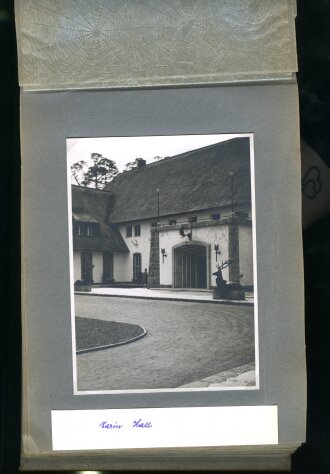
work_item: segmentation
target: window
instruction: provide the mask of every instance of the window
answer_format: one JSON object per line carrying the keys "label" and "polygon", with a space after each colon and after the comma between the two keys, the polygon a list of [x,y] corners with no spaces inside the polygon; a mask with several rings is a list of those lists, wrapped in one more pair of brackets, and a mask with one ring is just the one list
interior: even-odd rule
{"label": "window", "polygon": [[126,237],[132,237],[132,227],[133,226],[130,225],[126,226]]}
{"label": "window", "polygon": [[211,219],[214,220],[220,220],[220,213],[215,213],[211,215]]}
{"label": "window", "polygon": [[86,230],[87,236],[91,236],[94,235],[93,229],[94,230],[92,225],[87,224],[87,228]]}
{"label": "window", "polygon": [[82,236],[86,236],[90,237],[94,236],[99,235],[99,224],[95,223],[79,222],[74,222],[73,227],[74,236],[75,235]]}
{"label": "window", "polygon": [[134,228],[134,235],[136,236],[140,236],[141,234],[141,229],[140,225],[135,225]]}
{"label": "window", "polygon": [[176,225],[176,221],[174,218],[173,220],[169,220],[169,225]]}
{"label": "window", "polygon": [[192,223],[197,222],[197,217],[196,216],[192,216],[189,218],[189,222]]}

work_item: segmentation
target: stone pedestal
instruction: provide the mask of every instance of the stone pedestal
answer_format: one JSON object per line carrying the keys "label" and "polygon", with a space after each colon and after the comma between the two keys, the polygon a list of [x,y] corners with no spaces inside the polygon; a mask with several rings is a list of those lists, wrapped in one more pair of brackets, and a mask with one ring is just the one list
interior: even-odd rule
{"label": "stone pedestal", "polygon": [[243,288],[240,284],[236,283],[229,283],[219,288],[217,288],[213,289],[213,299],[234,300],[238,300],[240,301],[245,300],[245,292]]}
{"label": "stone pedestal", "polygon": [[234,300],[245,300],[245,293],[244,289],[236,289],[229,291],[229,294],[227,299]]}
{"label": "stone pedestal", "polygon": [[159,233],[158,228],[151,228],[150,251],[150,255],[148,281],[148,288],[158,288],[160,285],[160,260],[159,237]]}
{"label": "stone pedestal", "polygon": [[86,284],[80,281],[76,282],[75,281],[74,287],[74,291],[89,292],[91,292],[91,286],[90,284]]}
{"label": "stone pedestal", "polygon": [[217,288],[216,288],[214,289],[213,290],[213,299],[224,299],[223,292],[223,291]]}
{"label": "stone pedestal", "polygon": [[228,229],[228,240],[229,246],[228,250],[229,256],[231,263],[229,267],[229,280],[232,282],[239,283],[240,266],[239,261],[239,231],[238,224],[235,217],[231,217]]}

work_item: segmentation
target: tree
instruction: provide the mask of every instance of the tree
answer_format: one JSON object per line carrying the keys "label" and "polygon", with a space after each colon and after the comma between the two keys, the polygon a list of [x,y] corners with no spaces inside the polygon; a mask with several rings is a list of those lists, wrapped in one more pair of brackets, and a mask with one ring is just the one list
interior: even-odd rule
{"label": "tree", "polygon": [[74,163],[71,167],[71,174],[77,185],[81,186],[82,180],[83,180],[84,170],[86,168],[87,164],[84,160],[80,160],[79,162]]}
{"label": "tree", "polygon": [[101,189],[108,183],[118,174],[118,170],[115,162],[114,161],[104,157],[98,153],[91,153],[91,159],[93,164],[86,169],[87,163],[82,160],[76,163],[71,167],[72,175],[78,185],[86,186],[95,187],[95,189]]}

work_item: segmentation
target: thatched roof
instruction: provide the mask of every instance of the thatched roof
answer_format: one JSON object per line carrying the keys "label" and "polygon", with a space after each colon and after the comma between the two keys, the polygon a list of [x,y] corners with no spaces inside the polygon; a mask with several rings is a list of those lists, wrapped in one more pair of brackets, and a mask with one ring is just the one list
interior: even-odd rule
{"label": "thatched roof", "polygon": [[250,151],[249,138],[242,137],[233,139],[163,159],[159,161],[121,174],[114,178],[112,182],[107,185],[106,189],[114,193],[114,202],[110,217],[112,223],[116,223],[157,217],[157,187],[160,191],[160,216],[170,215],[200,210],[220,208],[231,205],[231,177],[229,173],[233,172],[234,203],[236,207],[251,207],[250,166]]}
{"label": "thatched roof", "polygon": [[107,223],[113,204],[113,193],[106,191],[72,185],[72,216],[74,221],[93,223],[98,223],[100,227],[100,231],[99,235],[91,236],[83,236],[73,235],[73,249],[80,250],[122,252],[128,252],[128,248],[116,226],[109,225]]}

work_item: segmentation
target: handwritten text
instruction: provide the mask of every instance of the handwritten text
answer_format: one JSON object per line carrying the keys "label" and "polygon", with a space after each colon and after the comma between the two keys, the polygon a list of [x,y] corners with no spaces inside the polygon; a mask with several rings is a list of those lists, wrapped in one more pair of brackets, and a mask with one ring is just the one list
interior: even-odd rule
{"label": "handwritten text", "polygon": [[152,425],[150,421],[144,422],[140,419],[138,420],[134,420],[133,423],[133,428],[152,428]]}
{"label": "handwritten text", "polygon": [[109,423],[106,421],[104,421],[99,424],[99,425],[101,428],[108,429],[120,429],[124,426],[117,423],[118,422],[113,423]]}
{"label": "handwritten text", "polygon": [[[119,430],[125,427],[124,426],[124,425],[119,423],[116,421],[114,422],[102,421],[99,425],[100,428],[110,430]],[[151,421],[147,421],[143,420],[141,418],[137,420],[133,420],[132,423],[131,428],[146,428],[144,429],[152,428],[152,424]]]}

